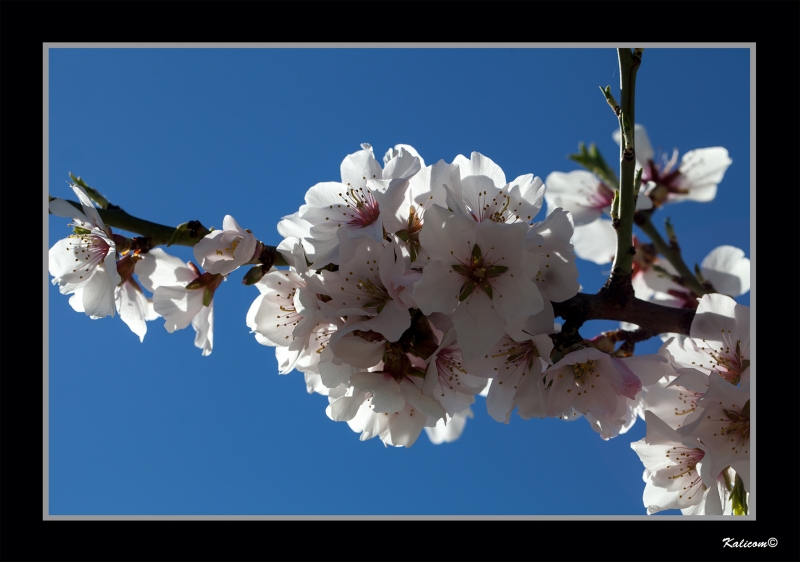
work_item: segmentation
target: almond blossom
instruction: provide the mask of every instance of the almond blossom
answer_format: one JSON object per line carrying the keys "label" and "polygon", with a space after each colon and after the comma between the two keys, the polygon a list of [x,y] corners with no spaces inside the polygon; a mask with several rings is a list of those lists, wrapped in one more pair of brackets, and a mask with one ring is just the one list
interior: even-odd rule
{"label": "almond blossom", "polygon": [[415,283],[413,296],[423,313],[441,312],[452,315],[458,341],[466,360],[476,359],[486,353],[504,334],[509,319],[533,315],[544,307],[542,297],[532,279],[537,268],[536,257],[523,250],[527,227],[525,223],[501,224],[490,221],[478,222],[455,214],[435,205],[427,213],[427,226],[422,230],[421,243],[430,257],[424,268],[422,278]]}
{"label": "almond blossom", "polygon": [[646,484],[643,499],[648,515],[668,509],[686,509],[703,504],[702,512],[706,514],[723,514],[720,496],[720,490],[715,477],[709,477],[707,450],[702,444],[692,442],[683,437],[650,411],[646,411],[647,436],[631,445],[645,467],[643,478]]}
{"label": "almond blossom", "polygon": [[[668,260],[653,256],[648,250],[648,245],[636,242],[637,253],[634,259],[634,271],[632,282],[636,297],[645,300],[650,300],[666,306],[692,308],[696,307],[697,297],[689,289],[675,281],[680,276]],[[700,276],[711,284],[716,292],[733,297],[741,296],[750,290],[750,261],[741,249],[727,245],[714,248],[700,263]]]}
{"label": "almond blossom", "polygon": [[[651,199],[653,206],[658,207],[666,203],[686,201],[708,202],[715,198],[718,185],[732,162],[726,149],[722,147],[716,147],[697,149],[685,153],[678,165],[678,152],[676,148],[670,156],[663,154],[657,160],[644,126],[636,124],[634,128],[634,141],[637,164],[642,170],[642,185],[648,185],[647,196]],[[621,137],[620,130],[615,130],[612,136],[619,145]]]}
{"label": "almond blossom", "polygon": [[[420,159],[401,148],[396,156],[389,161],[383,170],[375,158],[371,145],[364,143],[361,150],[346,157],[341,165],[341,182],[322,182],[311,187],[306,193],[305,200],[297,214],[284,218],[292,223],[278,228],[292,235],[304,237],[313,248],[313,268],[320,268],[330,263],[338,264],[339,229],[343,229],[349,238],[366,237],[376,241],[383,239],[383,230],[380,207],[367,183],[368,179],[380,179],[405,181],[420,170]],[[302,235],[307,225],[308,236]]]}
{"label": "almond blossom", "polygon": [[[676,341],[668,348],[674,357],[676,364],[698,370],[707,374],[716,373],[732,385],[740,384],[747,389],[750,384],[750,307],[738,304],[732,298],[714,293],[705,295],[701,298],[690,330],[690,338]],[[678,342],[684,344],[679,347]]]}
{"label": "almond blossom", "polygon": [[201,267],[211,274],[227,275],[242,265],[251,260],[256,249],[256,240],[251,231],[242,229],[232,216],[226,215],[223,220],[223,229],[210,232],[194,246],[194,255]]}
{"label": "almond blossom", "polygon": [[698,406],[703,409],[695,421],[676,430],[680,435],[702,445],[707,452],[709,465],[708,469],[711,477],[716,477],[727,467],[733,468],[743,481],[745,490],[749,492],[750,484],[750,395],[747,389],[731,385],[716,373],[712,373],[709,378],[709,390],[698,401]]}
{"label": "almond blossom", "polygon": [[49,272],[54,278],[51,283],[59,285],[59,289],[62,294],[71,294],[69,302],[73,309],[79,312],[84,312],[93,319],[115,315],[115,289],[121,280],[116,268],[116,246],[110,229],[105,225],[91,200],[83,189],[75,184],[70,184],[81,204],[83,213],[64,200],[55,198],[49,204],[51,213],[58,216],[72,217],[74,221],[69,224],[75,228],[75,233],[53,245],[49,252]]}
{"label": "almond blossom", "polygon": [[224,279],[221,275],[200,272],[192,262],[185,263],[179,258],[169,255],[158,247],[143,255],[141,260],[137,262],[135,270],[140,281],[145,288],[153,293],[153,304],[155,311],[165,318],[165,327],[169,333],[185,328],[191,323],[196,333],[194,345],[202,350],[202,355],[207,356],[213,351],[213,293]]}

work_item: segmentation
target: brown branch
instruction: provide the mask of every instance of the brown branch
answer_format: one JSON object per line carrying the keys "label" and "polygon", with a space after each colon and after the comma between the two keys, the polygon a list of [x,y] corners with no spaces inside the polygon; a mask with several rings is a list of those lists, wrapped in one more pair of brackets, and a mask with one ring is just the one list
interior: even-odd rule
{"label": "brown branch", "polygon": [[610,320],[623,321],[636,324],[644,331],[656,334],[671,332],[685,335],[689,335],[692,322],[696,311],[692,309],[673,308],[633,298],[625,302],[609,297],[607,293],[602,291],[595,295],[580,293],[565,301],[553,304],[555,315],[564,319],[571,327],[578,328],[587,320]]}

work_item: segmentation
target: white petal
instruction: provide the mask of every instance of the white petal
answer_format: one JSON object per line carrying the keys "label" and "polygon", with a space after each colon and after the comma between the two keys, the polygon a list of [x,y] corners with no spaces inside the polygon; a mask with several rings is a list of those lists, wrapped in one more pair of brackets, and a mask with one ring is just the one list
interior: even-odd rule
{"label": "white petal", "polygon": [[701,265],[702,274],[714,287],[719,292],[734,297],[746,293],[750,288],[750,260],[744,256],[744,250],[731,246],[723,245],[712,250],[704,259]]}
{"label": "white petal", "polygon": [[135,271],[142,286],[152,293],[160,286],[185,285],[197,277],[195,273],[179,258],[168,254],[161,248],[153,248],[147,253],[142,255],[142,259],[136,262]]}
{"label": "white petal", "polygon": [[109,316],[114,316],[116,311],[114,294],[116,286],[119,281],[119,276],[114,266],[113,275],[108,272],[104,266],[98,266],[89,280],[83,287],[83,307],[87,315],[94,319]]}
{"label": "white petal", "polygon": [[573,242],[576,255],[581,258],[601,265],[613,261],[616,245],[616,233],[609,220],[600,219],[590,224],[585,226],[575,228],[575,232],[573,236]]}
{"label": "white petal", "polygon": [[196,335],[194,343],[195,347],[202,349],[202,355],[207,356],[211,354],[213,346],[213,300],[209,306],[203,306],[199,312],[195,316],[192,320],[192,326],[196,331]]}
{"label": "white petal", "polygon": [[459,304],[453,315],[453,321],[457,334],[457,340],[462,350],[464,361],[470,361],[476,359],[486,354],[504,334],[506,322],[497,312],[493,306],[492,300],[482,291],[475,290],[467,299]]}
{"label": "white petal", "polygon": [[148,300],[144,295],[136,286],[131,279],[115,289],[115,302],[117,311],[122,319],[131,330],[142,342],[147,329],[146,324],[146,318],[148,306]]}
{"label": "white petal", "polygon": [[687,152],[682,158],[680,169],[680,186],[690,191],[684,198],[705,203],[715,198],[717,185],[722,180],[727,169],[732,162],[728,155],[728,151],[722,147],[711,147]]}

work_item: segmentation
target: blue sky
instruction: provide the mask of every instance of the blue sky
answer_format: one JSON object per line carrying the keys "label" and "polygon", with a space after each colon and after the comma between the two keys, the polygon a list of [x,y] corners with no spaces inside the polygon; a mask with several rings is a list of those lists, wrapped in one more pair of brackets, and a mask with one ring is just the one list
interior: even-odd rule
{"label": "blue sky", "polygon": [[[307,394],[301,373],[278,376],[274,350],[258,344],[243,320],[258,290],[241,285],[239,270],[215,294],[215,351],[206,358],[193,345],[193,329],[167,334],[161,319],[150,323],[143,344],[118,317],[94,320],[75,312],[49,280],[49,497],[51,514],[124,515],[335,515],[339,514],[644,515],[642,466],[629,444],[645,435],[641,419],[628,433],[605,442],[584,421],[523,420],[514,414],[507,426],[491,420],[479,396],[462,438],[452,444],[432,445],[423,434],[412,448],[387,448],[377,439],[361,443],[347,425],[326,418],[326,397]],[[413,145],[429,164],[478,151],[494,160],[509,178],[578,169],[567,157],[581,142],[595,142],[610,164],[618,160],[618,148],[610,136],[617,122],[597,86],[620,87],[616,51],[609,49],[233,49],[50,49],[49,54],[49,194],[75,199],[67,184],[68,171],[80,176],[132,215],[171,226],[194,219],[219,228],[226,213],[269,245],[279,243],[276,222],[298,209],[308,188],[321,181],[338,181],[340,161],[368,141],[378,157],[398,142]],[[742,248],[750,258],[750,52],[746,49],[652,49],[646,49],[637,82],[636,121],[646,125],[653,147],[671,151],[724,145],[733,160],[713,202],[672,204],[653,217],[657,225],[670,216],[690,266],[722,243]],[[609,267],[578,260],[584,292],[594,292],[604,283]],[[50,217],[49,246],[68,235],[68,219]],[[616,324],[591,322],[580,332],[587,338]],[[660,340],[637,345],[638,352],[655,352]],[[171,247],[169,251],[189,261],[192,249]],[[749,306],[750,293],[736,299]]]}

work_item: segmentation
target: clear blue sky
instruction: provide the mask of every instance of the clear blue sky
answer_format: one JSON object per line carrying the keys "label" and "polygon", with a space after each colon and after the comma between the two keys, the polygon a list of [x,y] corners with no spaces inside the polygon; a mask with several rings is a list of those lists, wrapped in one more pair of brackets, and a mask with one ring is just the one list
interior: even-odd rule
{"label": "clear blue sky", "polygon": [[[605,443],[584,421],[523,420],[514,413],[508,426],[492,421],[480,396],[460,441],[433,446],[423,434],[412,448],[385,448],[377,438],[363,443],[348,426],[326,418],[326,397],[307,394],[301,373],[278,376],[274,349],[259,345],[245,324],[245,315],[258,290],[239,284],[239,270],[216,292],[214,353],[205,358],[194,345],[192,328],[168,335],[161,320],[150,322],[143,344],[118,317],[94,320],[75,312],[49,281],[49,493],[51,514],[227,515],[443,514],[644,515],[642,465],[629,444],[645,435],[641,419],[628,433]],[[616,51],[604,49],[56,49],[49,51],[49,194],[75,199],[66,182],[70,170],[133,215],[172,226],[194,219],[219,228],[226,213],[266,243],[278,244],[277,221],[298,209],[308,188],[321,181],[339,181],[340,161],[368,141],[379,159],[388,148],[402,142],[414,146],[429,164],[478,151],[494,160],[509,177],[578,169],[565,155],[576,151],[579,141],[595,142],[610,163],[619,159],[611,134],[617,122],[597,86],[620,87]],[[750,258],[750,55],[748,49],[646,49],[637,82],[636,121],[646,126],[654,148],[672,151],[724,145],[733,160],[713,202],[673,204],[655,215],[656,223],[670,216],[690,265],[723,243],[741,247]],[[609,267],[578,261],[584,292],[595,292],[603,283]],[[67,219],[50,217],[49,246],[68,235]],[[617,324],[591,322],[581,331],[586,338]],[[640,352],[655,352],[660,340],[637,345]],[[192,260],[191,249],[171,247],[168,251]],[[749,292],[737,301],[750,305]]]}

